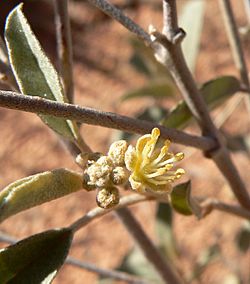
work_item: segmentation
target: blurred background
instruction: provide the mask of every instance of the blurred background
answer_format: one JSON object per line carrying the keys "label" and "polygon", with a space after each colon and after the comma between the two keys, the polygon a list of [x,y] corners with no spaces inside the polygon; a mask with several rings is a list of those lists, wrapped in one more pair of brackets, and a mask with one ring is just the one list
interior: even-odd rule
{"label": "blurred background", "polygon": [[[73,42],[74,64],[75,104],[153,120],[160,120],[181,98],[166,71],[152,62],[150,51],[146,48],[131,34],[120,25],[89,4],[88,1],[71,1],[69,5]],[[214,212],[202,220],[173,213],[169,224],[170,236],[175,238],[170,243],[175,249],[174,261],[181,274],[192,283],[250,283],[250,253],[246,246],[242,248],[241,231],[247,225],[244,220],[219,212]],[[36,115],[0,108],[0,189],[17,179],[43,171],[64,167],[80,171],[69,153],[64,148],[52,131],[47,128]],[[187,59],[199,85],[219,76],[228,75],[239,76],[235,68],[222,17],[217,0],[195,0],[203,3],[192,16],[188,15],[187,3],[195,1],[177,0],[180,21],[187,25],[186,31],[188,35],[183,44],[195,42],[190,46],[193,51]],[[114,268],[119,266],[126,255],[133,246],[133,241],[114,215],[110,214],[94,222],[76,234],[70,254],[81,260],[90,262],[104,268]],[[0,230],[20,239],[51,228],[66,226],[96,206],[95,193],[82,191],[24,212],[12,217],[0,225]],[[183,151],[186,157],[181,166],[187,171],[186,180],[191,179],[193,195],[214,197],[225,201],[235,201],[225,181],[212,162],[204,158],[201,152],[188,147],[173,144],[172,151]],[[250,185],[249,149],[247,142],[240,139],[249,132],[249,115],[240,94],[238,93],[227,102],[237,106],[231,116],[223,122],[219,114],[228,104],[223,104],[212,113],[213,117],[227,137],[233,137],[233,157],[245,182]],[[24,12],[47,54],[57,67],[54,15],[52,1],[26,0],[24,4]],[[146,30],[151,23],[160,30],[162,26],[162,16],[161,1],[140,0],[134,1],[117,0],[112,2],[120,7],[131,17]],[[118,131],[93,126],[83,125],[81,131],[84,138],[94,151],[105,153],[113,139],[123,136]],[[136,217],[155,242],[159,241],[155,229],[156,204],[151,201],[131,207]],[[53,283],[97,283],[97,275],[65,264]],[[243,1],[232,1],[238,25],[247,30],[249,23]],[[6,16],[20,1],[1,0],[0,5],[0,30],[3,35]],[[155,85],[161,86],[162,82],[168,82],[172,87],[174,95],[164,97],[156,94],[164,92],[166,88],[154,89]],[[241,36],[248,66],[250,57],[249,41],[250,35],[246,32]],[[194,123],[185,130],[191,133],[199,133],[198,127]],[[140,89],[151,86],[149,96],[143,96]],[[139,260],[136,265],[144,266]],[[7,246],[1,242],[1,247]]]}

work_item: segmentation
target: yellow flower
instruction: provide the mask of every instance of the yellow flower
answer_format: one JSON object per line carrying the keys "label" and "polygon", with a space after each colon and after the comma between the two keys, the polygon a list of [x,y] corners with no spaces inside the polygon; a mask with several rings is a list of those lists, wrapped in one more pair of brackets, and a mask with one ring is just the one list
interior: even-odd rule
{"label": "yellow flower", "polygon": [[174,154],[169,152],[170,141],[166,140],[164,145],[161,149],[156,147],[156,144],[160,135],[160,131],[158,128],[154,128],[151,133],[143,136],[138,140],[135,148],[130,145],[127,150],[125,154],[125,163],[127,168],[131,173],[129,181],[133,190],[140,192],[145,192],[147,189],[152,191],[161,192],[170,192],[172,188],[171,183],[182,176],[186,172],[180,168],[175,171],[171,170],[174,162],[182,160],[185,154],[181,153]]}

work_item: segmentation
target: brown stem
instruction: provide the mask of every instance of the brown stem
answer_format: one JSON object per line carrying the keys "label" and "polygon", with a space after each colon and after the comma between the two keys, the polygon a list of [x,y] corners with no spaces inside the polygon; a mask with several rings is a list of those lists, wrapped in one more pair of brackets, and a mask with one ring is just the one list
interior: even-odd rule
{"label": "brown stem", "polygon": [[95,273],[101,276],[106,278],[110,278],[126,282],[126,283],[135,284],[150,284],[149,282],[138,277],[129,274],[124,272],[113,270],[100,268],[94,264],[88,262],[84,262],[69,256],[66,260],[65,262],[66,264],[81,268]]}
{"label": "brown stem", "polygon": [[205,102],[200,93],[184,59],[182,51],[179,43],[175,44],[173,40],[178,34],[180,31],[176,30],[177,22],[177,16],[175,0],[163,0],[164,14],[164,28],[165,36],[153,31],[153,35],[159,43],[155,50],[156,56],[161,63],[168,68],[175,80],[190,110],[202,129],[203,134],[205,134],[217,140],[217,150],[213,151],[209,153],[220,170],[229,183],[236,197],[241,205],[250,210],[250,198],[246,188],[240,177],[238,172],[231,159],[229,153],[221,141],[219,133],[212,121]]}
{"label": "brown stem", "polygon": [[74,102],[73,101],[74,90],[73,81],[72,46],[71,34],[70,23],[68,12],[68,0],[54,0],[55,20],[56,28],[57,50],[58,55],[60,72],[63,82],[65,93],[70,103]]}
{"label": "brown stem", "polygon": [[216,144],[214,140],[210,138],[194,136],[175,129],[166,128],[155,123],[151,123],[146,121],[119,115],[114,113],[106,112],[71,104],[61,103],[32,96],[22,95],[18,93],[7,91],[0,91],[0,106],[8,108],[41,114],[48,114],[88,124],[97,125],[105,127],[112,128],[134,133],[141,134],[150,133],[154,127],[158,127],[161,131],[161,137],[164,139],[170,139],[174,142],[189,146],[195,147],[204,150],[208,150],[215,147]]}
{"label": "brown stem", "polygon": [[162,257],[158,250],[152,242],[148,237],[136,219],[132,216],[130,211],[126,208],[121,208],[116,211],[116,214],[125,226],[139,246],[146,257],[155,267],[165,282],[170,284],[171,283],[179,284],[183,282],[174,270],[172,266],[166,261]]}
{"label": "brown stem", "polygon": [[232,215],[236,216],[250,220],[250,211],[247,210],[237,205],[227,204],[215,199],[205,199],[204,201],[200,203],[200,205],[202,208],[204,216],[210,213],[214,210],[217,210],[228,213]]}
{"label": "brown stem", "polygon": [[120,199],[120,201],[118,205],[112,208],[108,209],[103,209],[99,207],[97,207],[91,210],[86,214],[82,217],[80,218],[70,225],[70,229],[71,229],[75,232],[86,226],[88,224],[93,220],[109,213],[120,208],[128,206],[144,201],[148,200],[152,200],[155,198],[151,196],[146,196],[135,194],[127,196],[126,196]]}
{"label": "brown stem", "polygon": [[113,18],[119,22],[125,27],[144,41],[147,45],[151,45],[152,42],[148,33],[146,32],[132,20],[124,14],[121,10],[110,3],[106,0],[88,0],[88,2],[89,2],[97,7],[112,18]]}

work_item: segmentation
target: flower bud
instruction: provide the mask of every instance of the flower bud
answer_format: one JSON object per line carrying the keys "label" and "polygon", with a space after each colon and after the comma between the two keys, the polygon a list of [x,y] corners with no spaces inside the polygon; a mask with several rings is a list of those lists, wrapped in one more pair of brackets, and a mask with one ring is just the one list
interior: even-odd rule
{"label": "flower bud", "polygon": [[98,187],[103,187],[107,186],[110,182],[110,175],[113,169],[113,163],[111,159],[107,156],[102,156],[95,162],[94,162],[86,169],[85,174],[87,174],[89,177],[88,185],[92,185]]}
{"label": "flower bud", "polygon": [[124,161],[125,153],[127,149],[128,145],[126,141],[124,140],[118,140],[120,141],[116,141],[113,143],[111,145],[108,152],[108,155],[112,160],[114,164],[114,165],[118,166],[122,166],[124,165]]}
{"label": "flower bud", "polygon": [[119,192],[117,188],[115,187],[106,187],[108,188],[103,188],[99,190],[96,197],[96,201],[99,207],[103,208],[104,209],[108,209],[113,207],[119,203]]}
{"label": "flower bud", "polygon": [[115,167],[112,172],[111,175],[111,179],[113,183],[113,184],[117,185],[121,185],[128,181],[129,176],[129,172],[123,167]]}

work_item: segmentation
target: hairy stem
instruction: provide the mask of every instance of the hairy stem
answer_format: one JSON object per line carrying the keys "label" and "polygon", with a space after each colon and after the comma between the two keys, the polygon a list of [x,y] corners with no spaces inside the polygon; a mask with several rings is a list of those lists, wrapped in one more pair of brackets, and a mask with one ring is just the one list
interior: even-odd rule
{"label": "hairy stem", "polygon": [[127,207],[116,210],[116,214],[125,226],[139,246],[147,259],[152,263],[161,276],[163,280],[167,283],[173,283],[178,284],[183,282],[168,262],[165,261],[158,250],[147,235],[146,235],[144,231],[140,225],[137,221],[131,214]]}
{"label": "hairy stem", "polygon": [[146,196],[135,194],[134,194],[121,198],[121,199],[118,205],[112,208],[108,209],[103,209],[99,207],[94,208],[85,215],[70,225],[70,229],[71,229],[75,232],[86,226],[88,224],[93,220],[100,217],[105,215],[114,210],[135,204],[144,201],[149,200],[153,200],[154,198],[155,197]]}
{"label": "hairy stem", "polygon": [[112,18],[113,18],[119,22],[125,27],[144,41],[147,45],[151,45],[152,42],[150,38],[150,35],[146,32],[138,25],[132,20],[123,13],[123,12],[108,1],[106,0],[89,0],[87,1],[94,5]]}
{"label": "hairy stem", "polygon": [[117,129],[129,132],[141,134],[150,133],[154,127],[158,127],[161,131],[161,137],[165,139],[170,139],[174,142],[204,150],[208,150],[215,147],[216,143],[213,139],[205,137],[200,137],[187,134],[181,131],[164,127],[154,123],[119,115],[114,113],[106,112],[71,104],[61,103],[32,96],[22,95],[18,93],[0,90],[0,106],[7,108],[20,110],[40,114],[48,114],[88,124],[97,125],[105,127]]}

